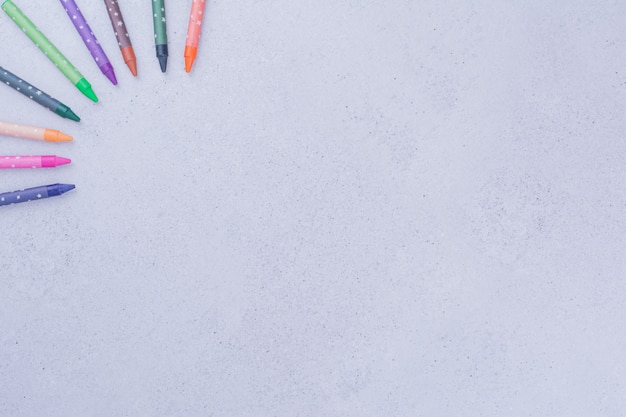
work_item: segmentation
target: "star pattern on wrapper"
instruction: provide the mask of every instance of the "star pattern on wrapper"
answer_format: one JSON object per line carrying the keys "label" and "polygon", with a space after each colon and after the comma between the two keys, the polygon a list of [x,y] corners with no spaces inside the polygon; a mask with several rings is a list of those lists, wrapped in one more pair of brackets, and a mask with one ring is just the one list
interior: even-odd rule
{"label": "star pattern on wrapper", "polygon": [[204,12],[205,0],[193,0],[193,2],[189,21],[189,25],[186,40],[188,43],[197,44],[198,42],[199,35],[202,25],[203,16]]}
{"label": "star pattern on wrapper", "polygon": [[[108,62],[108,58],[100,45],[93,32],[90,28],[80,10],[74,1],[66,0],[61,0],[66,4],[65,11],[72,21],[96,63],[104,62]],[[63,59],[63,64],[67,66],[67,61]],[[64,58],[59,55],[60,60]]]}
{"label": "star pattern on wrapper", "polygon": [[165,24],[166,22],[165,10],[163,2],[158,2],[157,0],[153,0],[153,14],[154,24],[156,25],[161,23]]}
{"label": "star pattern on wrapper", "polygon": [[125,25],[119,6],[118,2],[114,0],[107,0],[109,16],[113,27],[116,38],[118,42],[118,45],[121,49],[126,43],[126,45],[130,44],[130,38],[128,32],[124,29]]}

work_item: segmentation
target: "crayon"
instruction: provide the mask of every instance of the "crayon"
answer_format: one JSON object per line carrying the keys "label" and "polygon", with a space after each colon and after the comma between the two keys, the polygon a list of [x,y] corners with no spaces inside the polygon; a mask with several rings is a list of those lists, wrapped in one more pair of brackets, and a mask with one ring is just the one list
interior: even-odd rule
{"label": "crayon", "polygon": [[80,118],[66,105],[29,83],[2,67],[0,67],[0,82],[12,88],[39,104],[47,108],[57,114],[63,117],[74,121],[79,122]]}
{"label": "crayon", "polygon": [[113,67],[83,15],[74,0],[60,0],[60,1],[66,12],[82,39],[102,73],[110,80],[113,85],[117,85],[117,81]]}
{"label": "crayon", "polygon": [[25,168],[53,168],[71,163],[70,159],[53,155],[40,155],[36,156],[0,156],[0,169]]}
{"label": "crayon", "polygon": [[130,70],[133,76],[137,77],[137,67],[136,58],[128,32],[128,30],[125,24],[119,5],[119,1],[115,0],[104,0],[111,23],[124,61]]}
{"label": "crayon", "polygon": [[73,137],[57,130],[36,127],[0,121],[0,135],[4,135],[16,137],[52,142],[68,142],[73,140]]}
{"label": "crayon", "polygon": [[164,0],[152,0],[153,20],[156,53],[160,66],[162,72],[165,73],[166,71],[168,56],[168,52],[166,24],[165,9]]}
{"label": "crayon", "polygon": [[61,195],[75,188],[75,185],[71,184],[57,184],[48,185],[35,187],[11,192],[1,193],[0,196],[0,206],[4,206],[34,200],[38,200]]}
{"label": "crayon", "polygon": [[185,69],[188,74],[190,72],[196,57],[199,43],[205,6],[205,0],[193,0],[191,9],[185,48],[184,52],[185,64]]}
{"label": "crayon", "polygon": [[33,23],[11,0],[2,0],[1,7],[5,12],[32,41],[83,94],[94,102],[99,101],[90,84],[76,68],[72,64]]}

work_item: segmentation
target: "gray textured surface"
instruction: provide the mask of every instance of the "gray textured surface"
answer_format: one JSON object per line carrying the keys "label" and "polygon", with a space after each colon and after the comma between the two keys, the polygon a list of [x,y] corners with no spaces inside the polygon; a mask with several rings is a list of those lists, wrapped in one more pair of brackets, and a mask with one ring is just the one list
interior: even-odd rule
{"label": "gray textured surface", "polygon": [[101,1],[81,0],[82,9],[115,66],[120,85],[116,89],[100,74],[57,1],[18,3],[90,80],[102,103],[92,105],[57,72],[3,14],[0,18],[1,64],[67,103],[84,119],[80,126],[41,109],[8,88],[0,89],[1,119],[58,128],[75,136],[74,144],[57,145],[0,137],[1,154],[55,153],[73,158],[75,164],[54,170],[0,172],[0,189],[8,190],[54,182],[75,182],[78,189],[62,198],[0,209],[0,416],[466,416],[621,416],[626,412],[625,257],[625,71],[624,2],[610,1],[480,1],[209,2],[200,53],[191,76],[184,73],[182,56],[189,4],[167,3],[171,58],[166,76],[161,75],[154,53],[149,2],[124,1],[122,5],[138,58],[139,79],[132,79],[119,54]]}

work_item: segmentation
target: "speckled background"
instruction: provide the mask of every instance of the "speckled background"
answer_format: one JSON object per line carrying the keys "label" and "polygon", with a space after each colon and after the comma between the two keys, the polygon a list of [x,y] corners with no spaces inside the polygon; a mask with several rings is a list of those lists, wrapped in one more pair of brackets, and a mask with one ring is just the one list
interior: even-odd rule
{"label": "speckled background", "polygon": [[98,417],[123,416],[443,416],[622,416],[626,411],[626,213],[626,117],[625,1],[317,1],[209,1],[200,51],[191,76],[184,73],[182,58],[190,1],[167,1],[171,62],[162,76],[154,52],[150,2],[121,1],[138,59],[139,78],[133,79],[122,61],[101,0],[77,1],[115,66],[120,85],[114,88],[99,72],[58,2],[15,1],[91,81],[102,102],[90,104],[1,13],[0,18],[0,64],[65,102],[84,119],[79,125],[60,118],[5,87],[0,89],[0,119],[60,129],[75,136],[75,143],[58,145],[0,137],[0,154],[59,154],[75,162],[58,170],[0,171],[0,191],[58,182],[74,182],[78,189],[60,198],[0,208],[0,416]]}

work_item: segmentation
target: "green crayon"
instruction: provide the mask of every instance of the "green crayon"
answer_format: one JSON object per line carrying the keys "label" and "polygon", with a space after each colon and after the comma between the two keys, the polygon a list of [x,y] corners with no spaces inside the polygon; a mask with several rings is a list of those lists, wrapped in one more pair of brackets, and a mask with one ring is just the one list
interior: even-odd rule
{"label": "green crayon", "polygon": [[166,72],[168,52],[165,10],[164,0],[152,0],[153,20],[156,53],[162,72]]}
{"label": "green crayon", "polygon": [[35,44],[80,91],[91,100],[97,103],[98,99],[90,84],[76,68],[72,64],[24,14],[11,0],[2,0],[1,7],[6,13]]}

